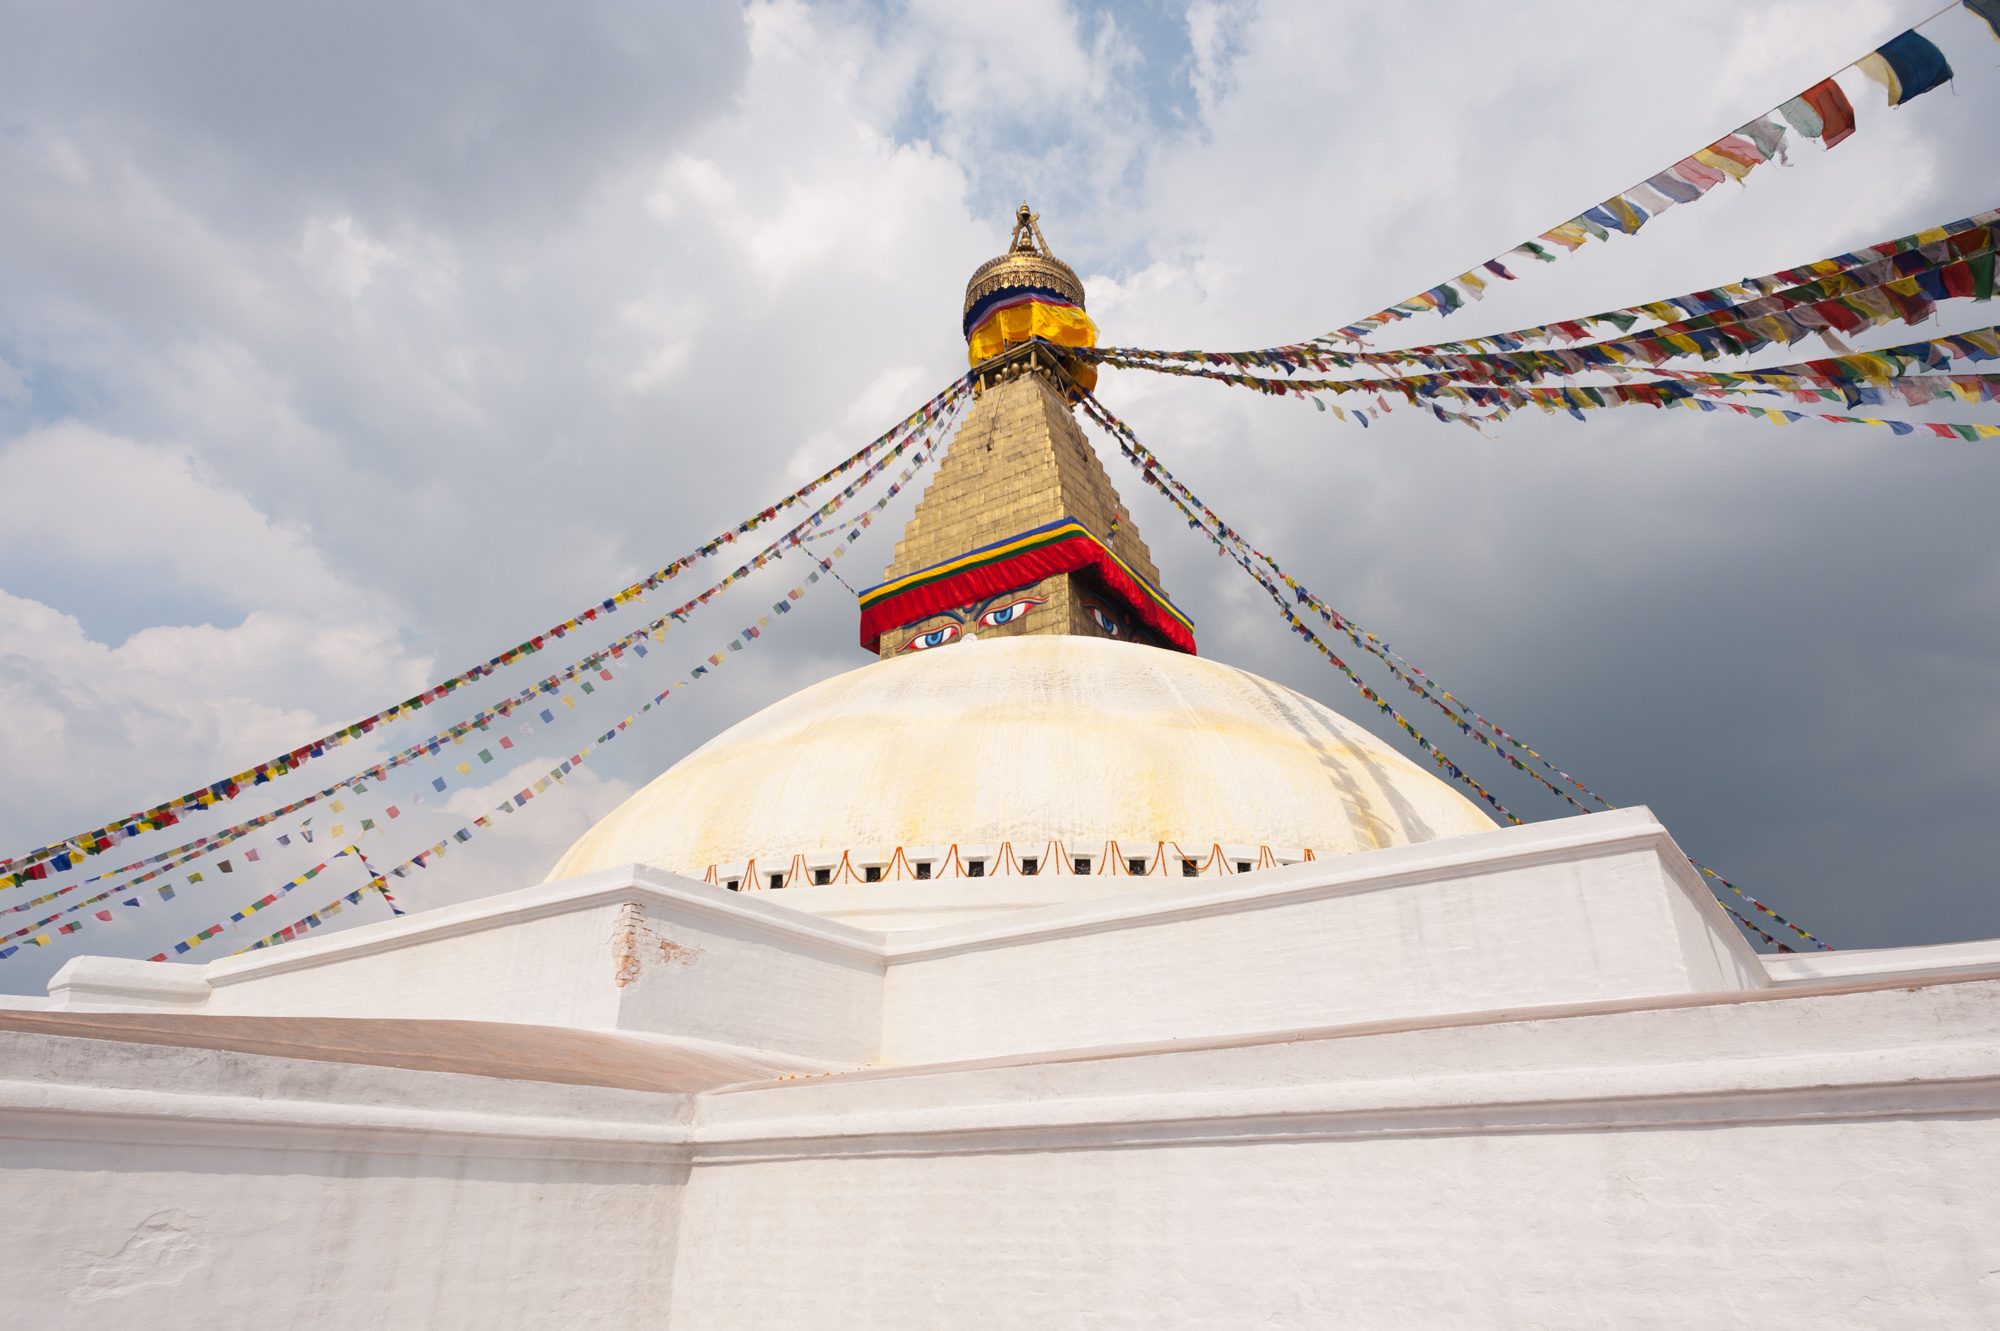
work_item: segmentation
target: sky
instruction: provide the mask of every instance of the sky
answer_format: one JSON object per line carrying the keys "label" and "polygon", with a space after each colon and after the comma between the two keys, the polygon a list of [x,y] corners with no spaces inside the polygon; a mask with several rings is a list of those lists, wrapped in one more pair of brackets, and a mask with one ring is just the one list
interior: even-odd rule
{"label": "sky", "polygon": [[[1053,249],[1081,272],[1107,344],[1228,349],[1302,340],[1434,285],[1664,167],[1932,14],[1933,0],[1686,0],[1673,6],[1289,3],[525,4],[0,4],[0,649],[0,854],[23,852],[283,752],[512,645],[727,528],[869,440],[964,369],[959,303],[970,270],[1004,246],[1014,204],[1031,199]],[[1588,420],[1520,415],[1485,436],[1402,410],[1371,429],[1218,385],[1107,369],[1099,396],[1216,509],[1344,612],[1615,803],[1650,805],[1684,848],[1842,948],[2000,936],[1991,822],[2000,782],[2000,556],[1991,537],[2000,448],[1627,407]],[[1564,259],[1464,311],[1386,329],[1380,347],[1474,335],[1672,295],[1800,263],[2000,205],[2000,45],[1961,10],[1925,28],[1957,67],[1955,83],[1897,109],[1859,100],[1860,132]],[[397,888],[414,909],[532,885],[590,822],[726,725],[815,680],[865,664],[851,595],[825,584],[725,669],[646,716],[559,788]],[[1380,729],[1379,718],[1107,449],[1107,463],[1207,654],[1280,681]],[[502,800],[735,634],[727,597],[593,699],[594,713],[545,731],[364,844],[391,864]],[[0,990],[33,992],[75,954],[146,955],[213,922],[324,856],[330,815],[315,846],[290,849],[0,963]],[[209,820],[230,823],[422,738],[406,721]],[[188,959],[230,952],[365,879],[340,864]],[[1438,737],[1523,817],[1563,816],[1560,801]],[[897,501],[845,561],[850,583],[874,582],[916,494]],[[1989,305],[1858,341],[1875,346],[2000,322]],[[796,579],[782,566],[740,594],[752,612]],[[2000,422],[1991,406],[1930,410],[1931,418]],[[335,924],[382,917],[374,896]]]}

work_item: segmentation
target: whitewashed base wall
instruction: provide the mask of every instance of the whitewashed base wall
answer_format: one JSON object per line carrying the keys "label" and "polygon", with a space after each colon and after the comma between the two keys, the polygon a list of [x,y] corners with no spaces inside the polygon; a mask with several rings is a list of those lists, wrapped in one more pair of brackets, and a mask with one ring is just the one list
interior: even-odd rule
{"label": "whitewashed base wall", "polygon": [[56,978],[49,1002],[0,1015],[0,1327],[424,1327],[1314,1328],[1987,1327],[2000,1313],[2000,944],[1760,959],[1745,947],[1657,823],[1637,810],[1285,868],[1257,879],[1194,882],[885,935],[649,871],[607,872],[196,968],[78,959]]}

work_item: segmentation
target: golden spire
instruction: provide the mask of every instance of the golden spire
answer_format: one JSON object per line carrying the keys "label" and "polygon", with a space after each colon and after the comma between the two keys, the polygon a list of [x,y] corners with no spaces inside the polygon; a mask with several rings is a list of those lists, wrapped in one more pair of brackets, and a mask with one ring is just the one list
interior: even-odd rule
{"label": "golden spire", "polygon": [[1053,291],[1080,308],[1085,306],[1085,290],[1075,271],[1052,254],[1039,227],[1039,217],[1025,201],[1018,207],[1008,251],[978,266],[968,283],[962,313],[969,320],[977,303],[996,292],[1012,289],[1040,289]]}
{"label": "golden spire", "polygon": [[1096,329],[1082,308],[1083,287],[1073,270],[1050,254],[1036,214],[1026,202],[1017,210],[1007,252],[981,265],[968,285],[965,310],[969,357],[978,370],[978,398],[932,476],[880,583],[861,592],[861,644],[887,657],[986,638],[1055,634],[1108,638],[1193,652],[1193,626],[1160,590],[1158,570],[1101,463],[1070,411],[1072,395],[1094,383],[1095,366],[1069,355],[1067,349],[1095,345]]}

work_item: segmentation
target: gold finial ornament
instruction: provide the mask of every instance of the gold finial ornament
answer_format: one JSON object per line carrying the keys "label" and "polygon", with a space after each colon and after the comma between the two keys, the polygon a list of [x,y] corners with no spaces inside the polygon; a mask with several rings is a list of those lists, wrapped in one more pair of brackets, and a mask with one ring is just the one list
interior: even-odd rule
{"label": "gold finial ornament", "polygon": [[1015,228],[1010,250],[1014,252],[1035,252],[1048,253],[1048,247],[1038,228],[1039,215],[1032,212],[1030,205],[1024,201],[1018,208]]}
{"label": "gold finial ornament", "polygon": [[978,266],[967,285],[963,314],[970,317],[975,304],[988,295],[1007,289],[1040,288],[1054,291],[1080,307],[1085,305],[1084,287],[1074,270],[1051,254],[1039,226],[1039,217],[1025,201],[1017,209],[1009,251]]}

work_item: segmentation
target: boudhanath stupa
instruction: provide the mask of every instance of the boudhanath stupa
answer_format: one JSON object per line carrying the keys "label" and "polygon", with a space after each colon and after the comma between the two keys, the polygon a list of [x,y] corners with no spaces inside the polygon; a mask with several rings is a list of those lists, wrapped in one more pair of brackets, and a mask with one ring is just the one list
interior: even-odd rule
{"label": "boudhanath stupa", "polygon": [[1999,1323],[2000,942],[1764,956],[1748,945],[1665,827],[1642,807],[1503,828],[1445,782],[1318,701],[1207,656],[1075,416],[1087,293],[1024,207],[1006,252],[975,270],[962,307],[977,391],[876,586],[858,589],[860,645],[877,658],[783,699],[709,740],[587,831],[541,883],[496,880],[485,898],[192,965],[82,956],[38,999],[0,1011],[0,1182],[7,1204],[4,1323],[25,1327],[1464,1327],[1979,1326]]}

